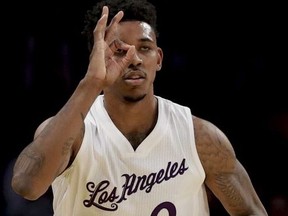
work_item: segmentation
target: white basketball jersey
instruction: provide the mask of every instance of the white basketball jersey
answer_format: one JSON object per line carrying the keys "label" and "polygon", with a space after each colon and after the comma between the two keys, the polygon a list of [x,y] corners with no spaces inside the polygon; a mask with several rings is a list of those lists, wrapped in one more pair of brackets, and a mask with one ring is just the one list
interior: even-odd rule
{"label": "white basketball jersey", "polygon": [[85,120],[85,133],[82,145],[72,165],[52,183],[52,187],[54,196],[53,205],[55,216],[205,216],[209,215],[208,205],[204,183],[205,174],[196,150],[192,117],[190,109],[158,96],[158,119],[154,129],[139,146],[135,151],[129,142],[113,123],[106,111],[103,104],[103,95],[100,95],[93,104]]}

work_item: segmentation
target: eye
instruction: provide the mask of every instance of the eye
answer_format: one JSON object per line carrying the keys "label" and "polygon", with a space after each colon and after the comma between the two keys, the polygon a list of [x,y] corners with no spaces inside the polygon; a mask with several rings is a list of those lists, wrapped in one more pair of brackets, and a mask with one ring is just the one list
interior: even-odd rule
{"label": "eye", "polygon": [[150,50],[150,47],[146,46],[142,46],[140,49],[143,51],[147,51]]}
{"label": "eye", "polygon": [[115,52],[115,53],[119,53],[119,54],[124,52],[125,51],[121,49],[117,49]]}
{"label": "eye", "polygon": [[126,51],[122,49],[117,49],[114,54],[120,56],[127,54],[126,53]]}

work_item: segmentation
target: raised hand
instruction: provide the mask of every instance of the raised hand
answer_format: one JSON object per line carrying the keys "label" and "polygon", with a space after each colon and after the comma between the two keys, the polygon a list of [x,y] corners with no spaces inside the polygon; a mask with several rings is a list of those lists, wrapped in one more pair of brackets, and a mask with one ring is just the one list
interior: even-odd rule
{"label": "raised hand", "polygon": [[[135,47],[127,44],[120,40],[118,36],[118,26],[120,22],[124,15],[123,11],[120,11],[114,16],[109,25],[107,25],[108,16],[109,10],[107,6],[103,6],[102,15],[98,21],[96,26],[94,30],[94,43],[92,51],[90,55],[90,61],[86,75],[86,76],[90,76],[95,79],[97,79],[97,83],[103,88],[112,84],[126,67],[130,64],[135,54]],[[124,55],[118,56],[120,55],[115,56],[115,52],[119,53],[118,52],[120,49]]]}

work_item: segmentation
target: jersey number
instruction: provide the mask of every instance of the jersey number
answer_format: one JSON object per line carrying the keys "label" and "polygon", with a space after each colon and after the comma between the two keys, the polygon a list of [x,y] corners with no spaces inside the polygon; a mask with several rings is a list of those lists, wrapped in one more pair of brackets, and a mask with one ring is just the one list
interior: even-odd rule
{"label": "jersey number", "polygon": [[170,202],[164,202],[160,204],[153,210],[153,213],[152,211],[151,216],[157,216],[160,211],[164,209],[166,209],[168,211],[169,215],[170,216],[176,216],[176,209],[174,205]]}

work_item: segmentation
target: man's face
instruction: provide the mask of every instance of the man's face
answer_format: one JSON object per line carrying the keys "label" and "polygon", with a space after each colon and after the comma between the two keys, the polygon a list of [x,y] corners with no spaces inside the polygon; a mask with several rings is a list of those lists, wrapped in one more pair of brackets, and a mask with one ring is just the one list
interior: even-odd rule
{"label": "man's face", "polygon": [[[105,93],[109,93],[115,94],[121,97],[127,98],[132,101],[136,101],[139,100],[149,93],[153,93],[153,83],[155,79],[156,72],[161,66],[163,56],[162,51],[157,45],[156,38],[155,34],[151,26],[144,22],[134,21],[124,21],[119,23],[118,29],[119,39],[125,43],[135,46],[136,52],[135,56],[132,62],[122,73],[115,83],[107,89],[105,89]],[[124,54],[120,51],[115,53],[115,58],[120,58]]]}

